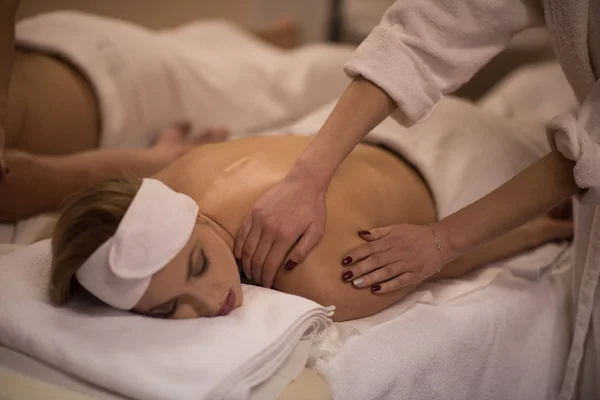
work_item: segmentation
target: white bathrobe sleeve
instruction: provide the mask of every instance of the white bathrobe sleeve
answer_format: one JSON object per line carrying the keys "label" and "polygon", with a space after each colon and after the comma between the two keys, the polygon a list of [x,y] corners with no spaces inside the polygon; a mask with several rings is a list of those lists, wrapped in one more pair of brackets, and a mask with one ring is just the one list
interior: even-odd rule
{"label": "white bathrobe sleeve", "polygon": [[567,158],[576,162],[573,172],[576,184],[581,188],[586,190],[581,198],[583,204],[600,204],[600,81],[598,81],[582,104],[577,113],[567,113],[559,115],[548,124],[547,131],[550,144],[559,151]]}
{"label": "white bathrobe sleeve", "polygon": [[492,58],[506,47],[514,35],[527,28],[543,22],[541,6],[536,0],[397,0],[386,13],[381,22],[363,42],[345,67],[346,73],[352,77],[360,75],[382,88],[397,103],[399,110],[394,116],[400,123],[409,126],[428,116],[444,93],[451,92],[465,83]]}

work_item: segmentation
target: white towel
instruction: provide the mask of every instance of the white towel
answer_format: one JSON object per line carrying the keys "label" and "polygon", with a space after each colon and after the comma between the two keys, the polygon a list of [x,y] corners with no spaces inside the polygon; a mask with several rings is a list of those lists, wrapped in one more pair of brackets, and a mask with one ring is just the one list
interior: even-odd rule
{"label": "white towel", "polygon": [[177,123],[188,123],[192,135],[202,133],[207,127],[227,127],[235,137],[293,120],[339,96],[349,81],[341,68],[353,52],[350,46],[319,44],[306,45],[290,50],[283,50],[258,39],[234,24],[223,21],[197,21],[174,29],[152,31],[125,21],[71,11],[59,11],[40,15],[20,21],[16,28],[16,41],[19,46],[57,54],[80,69],[89,80],[97,96],[102,120],[101,147],[142,147],[151,144],[159,130]]}
{"label": "white towel", "polygon": [[[550,400],[555,398],[560,382],[569,345],[569,326],[567,308],[568,286],[564,275],[552,276],[534,282],[516,277],[504,270],[491,284],[477,291],[444,304],[433,303],[426,297],[398,315],[366,330],[360,335],[350,337],[333,359],[321,358],[316,367],[327,379],[335,400],[383,400],[396,399],[409,400],[432,399],[456,400],[473,399],[498,400]],[[520,262],[520,268],[527,269],[527,263]]]}
{"label": "white towel", "polygon": [[330,323],[330,310],[306,299],[258,287],[244,286],[245,304],[227,317],[176,321],[168,321],[133,315],[108,308],[87,297],[70,302],[68,307],[56,308],[49,303],[47,288],[50,257],[49,241],[43,241],[16,251],[0,258],[0,343],[48,363],[64,371],[101,386],[134,398],[147,399],[247,399],[252,389],[267,380],[285,361],[301,338],[308,338],[318,341]]}
{"label": "white towel", "polygon": [[509,119],[522,119],[535,120],[546,123],[557,115],[566,111],[576,110],[578,106],[578,101],[558,62],[554,60],[533,64],[528,64],[518,68],[511,73],[497,84],[481,98],[477,101],[477,105],[483,108],[494,112]]}

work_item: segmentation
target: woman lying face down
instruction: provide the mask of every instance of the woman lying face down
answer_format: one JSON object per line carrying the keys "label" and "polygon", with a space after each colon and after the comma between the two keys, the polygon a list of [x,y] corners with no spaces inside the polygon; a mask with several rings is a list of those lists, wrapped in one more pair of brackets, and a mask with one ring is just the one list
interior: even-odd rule
{"label": "woman lying face down", "polygon": [[[160,318],[188,318],[225,316],[243,304],[242,275],[233,255],[234,238],[253,201],[279,181],[309,141],[308,137],[272,136],[214,144],[194,150],[150,179],[111,180],[87,189],[66,205],[56,227],[52,243],[53,256],[50,288],[53,301],[61,305],[71,297],[76,287],[82,287],[107,304],[120,309]],[[328,194],[329,211],[324,239],[303,263],[291,269],[280,268],[274,277],[252,275],[254,281],[284,292],[302,296],[326,306],[336,305],[335,321],[364,317],[385,309],[412,291],[413,287],[382,295],[360,276],[350,276],[343,262],[344,254],[365,242],[356,233],[365,227],[405,223],[424,224],[435,220],[434,202],[426,183],[412,167],[396,155],[371,145],[359,145],[337,171]],[[461,276],[481,266],[551,240],[569,238],[573,232],[570,223],[543,217],[448,265],[431,279]],[[253,264],[261,262],[250,256]]]}

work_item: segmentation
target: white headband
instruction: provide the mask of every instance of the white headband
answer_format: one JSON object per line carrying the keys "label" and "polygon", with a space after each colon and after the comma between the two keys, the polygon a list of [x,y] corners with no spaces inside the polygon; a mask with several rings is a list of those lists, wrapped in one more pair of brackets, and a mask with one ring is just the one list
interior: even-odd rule
{"label": "white headband", "polygon": [[152,276],[162,268],[178,254],[188,241],[197,219],[198,206],[194,200],[183,194],[174,191],[161,182],[153,179],[144,179],[137,193],[118,226],[114,235],[106,241],[84,262],[75,275],[80,284],[91,293],[107,304],[118,309],[129,310],[133,308],[145,293]]}

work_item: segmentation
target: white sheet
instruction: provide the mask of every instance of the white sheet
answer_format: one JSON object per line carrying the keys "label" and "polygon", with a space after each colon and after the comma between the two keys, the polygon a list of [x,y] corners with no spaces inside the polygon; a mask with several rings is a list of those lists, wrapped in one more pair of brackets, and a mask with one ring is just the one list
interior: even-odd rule
{"label": "white sheet", "polygon": [[[324,331],[332,323],[327,317],[330,311],[307,299],[253,286],[244,286],[244,307],[236,310],[226,318],[206,318],[181,321],[169,321],[137,316],[111,309],[88,297],[80,297],[66,307],[56,308],[49,303],[47,289],[50,261],[49,241],[43,241],[0,258],[0,342],[4,345],[35,357],[83,379],[131,397],[145,399],[248,399],[251,389],[268,380],[284,363],[301,339],[320,340]],[[280,392],[288,382],[282,382]]]}
{"label": "white sheet", "polygon": [[516,400],[551,400],[555,398],[560,384],[569,344],[569,323],[567,309],[567,280],[563,273],[537,281],[530,281],[515,277],[505,270],[492,284],[443,305],[420,301],[400,315],[357,336],[351,336],[337,355],[330,360],[319,360],[318,370],[326,376],[335,400],[441,399]]}
{"label": "white sheet", "polygon": [[485,109],[507,118],[517,120],[532,120],[547,123],[558,115],[567,111],[575,111],[577,107],[577,99],[560,66],[556,61],[548,61],[530,65],[526,65],[514,71],[496,85],[486,94],[477,101],[477,105]]}

